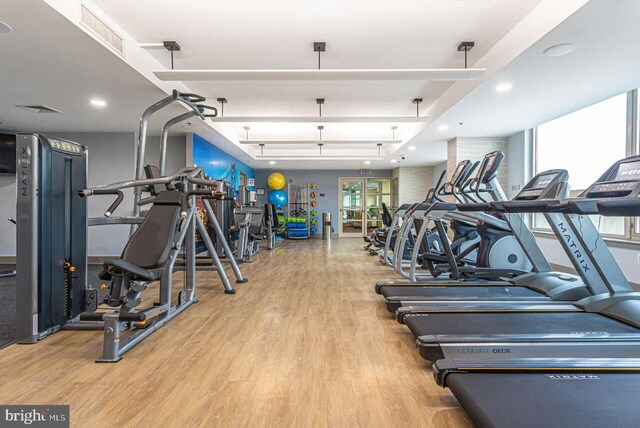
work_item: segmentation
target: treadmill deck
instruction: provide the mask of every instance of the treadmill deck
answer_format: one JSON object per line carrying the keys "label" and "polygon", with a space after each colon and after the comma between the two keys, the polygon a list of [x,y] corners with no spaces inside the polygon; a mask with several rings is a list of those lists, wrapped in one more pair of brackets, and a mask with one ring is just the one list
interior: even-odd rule
{"label": "treadmill deck", "polygon": [[640,425],[640,414],[635,403],[640,393],[640,373],[588,373],[572,372],[557,373],[550,372],[524,373],[452,373],[447,376],[446,383],[474,423],[480,427],[608,427],[628,427]]}
{"label": "treadmill deck", "polygon": [[394,312],[400,307],[402,301],[441,300],[451,299],[452,300],[481,300],[485,299],[489,300],[493,299],[550,300],[547,296],[528,288],[520,286],[476,286],[464,285],[462,286],[387,286],[380,289],[381,295],[384,296],[389,311]]}

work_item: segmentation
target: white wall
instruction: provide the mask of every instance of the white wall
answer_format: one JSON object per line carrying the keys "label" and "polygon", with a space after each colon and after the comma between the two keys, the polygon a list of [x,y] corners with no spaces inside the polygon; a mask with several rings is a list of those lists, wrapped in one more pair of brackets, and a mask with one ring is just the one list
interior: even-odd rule
{"label": "white wall", "polygon": [[425,166],[423,167],[401,167],[397,168],[398,172],[399,188],[399,205],[409,203],[420,202],[424,200],[430,188],[433,187],[433,166]]}
{"label": "white wall", "polygon": [[507,186],[504,190],[510,199],[516,196],[516,195],[532,176],[530,155],[532,142],[532,130],[525,130],[508,138],[508,155],[506,159],[507,169]]}
{"label": "white wall", "polygon": [[[509,155],[507,138],[499,137],[458,137],[448,141],[447,177],[451,178],[456,166],[460,161],[467,160],[471,160],[472,162],[481,161],[487,153],[497,150],[501,150],[508,159]],[[503,190],[508,188],[508,174],[509,166],[507,162],[503,162],[498,172],[497,178]]]}
{"label": "white wall", "polygon": [[[318,205],[314,208],[317,213],[316,219],[319,224],[322,220],[322,212],[330,212],[332,216],[332,224],[334,232],[337,233],[339,229],[340,214],[339,209],[339,199],[341,196],[339,189],[339,178],[384,178],[392,176],[392,170],[372,170],[370,175],[366,176],[362,176],[359,170],[282,170],[281,172],[287,180],[292,180],[296,184],[315,183],[317,187],[315,191],[319,196],[315,199]],[[266,192],[265,196],[260,196],[256,199],[258,204],[263,204],[268,202],[268,195],[271,191],[268,186],[267,181],[270,174],[277,171],[273,170],[255,170],[255,178],[256,188],[264,188]],[[322,229],[318,225],[319,237]]]}
{"label": "white wall", "polygon": [[447,161],[444,161],[440,163],[433,166],[433,170],[432,181],[434,187],[437,183],[443,171],[447,170]]}

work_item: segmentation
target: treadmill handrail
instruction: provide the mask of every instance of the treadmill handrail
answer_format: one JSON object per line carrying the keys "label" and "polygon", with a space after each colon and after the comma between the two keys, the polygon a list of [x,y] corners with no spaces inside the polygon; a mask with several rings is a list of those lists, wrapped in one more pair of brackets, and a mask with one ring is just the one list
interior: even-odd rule
{"label": "treadmill handrail", "polygon": [[525,200],[492,202],[491,205],[495,212],[524,213],[556,212],[552,209],[563,202],[556,199],[540,199],[538,200]]}
{"label": "treadmill handrail", "polygon": [[612,199],[598,202],[597,206],[599,214],[605,216],[627,216],[634,217],[640,215],[640,198],[631,198],[627,199]]}

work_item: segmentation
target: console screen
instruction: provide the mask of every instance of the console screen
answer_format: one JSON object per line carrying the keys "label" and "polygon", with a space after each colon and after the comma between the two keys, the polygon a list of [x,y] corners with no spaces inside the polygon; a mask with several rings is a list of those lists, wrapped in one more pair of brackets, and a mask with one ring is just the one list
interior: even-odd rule
{"label": "console screen", "polygon": [[489,158],[488,163],[486,169],[486,171],[490,171],[494,164],[497,156],[493,155]]}
{"label": "console screen", "polygon": [[629,162],[620,164],[615,177],[613,181],[624,180],[640,180],[640,160],[635,162]]}
{"label": "console screen", "polygon": [[[493,155],[489,157],[485,157],[485,158],[478,169],[476,176],[476,179],[482,179],[481,174],[487,175],[486,174],[491,171],[491,169],[495,162],[496,157],[497,156]],[[483,168],[483,167],[486,163],[486,167]]]}
{"label": "console screen", "polygon": [[451,183],[455,183],[458,180],[459,176],[468,163],[469,162],[461,162],[456,168],[452,176],[450,181]]}
{"label": "console screen", "polygon": [[558,174],[546,174],[544,175],[540,175],[535,181],[531,187],[531,189],[542,189],[546,188],[557,175]]}

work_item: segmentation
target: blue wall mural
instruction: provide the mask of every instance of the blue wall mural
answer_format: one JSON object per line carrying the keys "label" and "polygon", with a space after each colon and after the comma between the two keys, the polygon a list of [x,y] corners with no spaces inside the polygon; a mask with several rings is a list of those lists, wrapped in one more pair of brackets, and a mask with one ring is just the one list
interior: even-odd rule
{"label": "blue wall mural", "polygon": [[[193,134],[193,161],[198,167],[202,167],[209,176],[215,179],[221,178],[229,169],[231,164],[235,162],[236,168],[236,190],[240,182],[240,171],[246,173],[249,178],[255,178],[254,169],[243,163],[203,138],[196,134]],[[230,182],[230,176],[224,179]]]}

